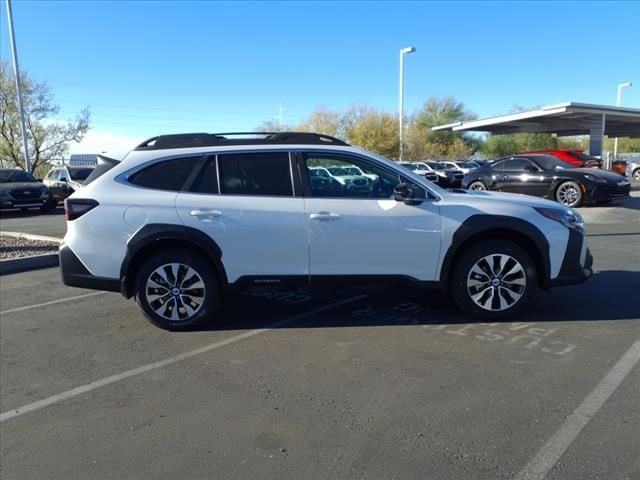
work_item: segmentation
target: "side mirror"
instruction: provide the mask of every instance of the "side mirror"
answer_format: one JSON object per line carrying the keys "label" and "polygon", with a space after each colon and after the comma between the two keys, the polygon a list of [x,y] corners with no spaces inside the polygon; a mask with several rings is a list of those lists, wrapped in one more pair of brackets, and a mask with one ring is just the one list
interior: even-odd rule
{"label": "side mirror", "polygon": [[408,205],[419,205],[424,201],[421,199],[415,198],[414,190],[410,188],[408,184],[404,183],[400,183],[395,187],[394,192],[394,199],[399,202],[402,202]]}
{"label": "side mirror", "polygon": [[65,177],[61,177],[59,181],[62,182],[66,182],[69,180]]}

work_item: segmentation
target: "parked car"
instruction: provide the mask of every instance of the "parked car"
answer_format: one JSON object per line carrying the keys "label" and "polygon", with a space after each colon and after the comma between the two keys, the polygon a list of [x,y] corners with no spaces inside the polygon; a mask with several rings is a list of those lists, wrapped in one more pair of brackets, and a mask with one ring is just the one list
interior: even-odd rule
{"label": "parked car", "polygon": [[541,154],[552,155],[565,162],[579,168],[602,168],[602,161],[598,158],[584,153],[584,151],[579,149],[574,149],[562,148],[555,150],[543,150],[523,152],[516,154],[518,155]]}
{"label": "parked car", "polygon": [[[496,320],[521,312],[537,289],[583,282],[592,275],[592,264],[581,217],[571,209],[543,199],[489,192],[447,191],[381,156],[325,135],[283,132],[250,139],[230,134],[197,134],[163,135],[146,141],[127,154],[123,161],[99,159],[101,174],[65,200],[67,232],[60,250],[60,265],[65,285],[120,292],[127,298],[134,297],[143,313],[153,323],[166,329],[187,329],[214,320],[222,297],[231,289],[254,285],[279,286],[285,282],[302,285],[346,281],[352,285],[394,279],[448,290],[461,309],[471,315]],[[315,187],[309,171],[323,165],[355,165],[364,173],[379,177],[365,189],[352,189],[337,181],[328,189]]]}
{"label": "parked car", "polygon": [[352,165],[341,167],[345,170],[350,174],[352,175],[365,177],[372,181],[377,181],[378,179],[377,175],[373,174],[367,174],[362,171],[359,167]]}
{"label": "parked car", "polygon": [[49,187],[51,197],[55,203],[61,202],[71,194],[82,187],[82,183],[93,171],[94,167],[83,167],[64,166],[60,167],[55,167],[50,170],[42,182]]}
{"label": "parked car", "polygon": [[367,189],[371,181],[365,176],[352,174],[348,169],[341,166],[331,166],[326,168],[333,177],[344,186],[347,188],[356,189]]}
{"label": "parked car", "polygon": [[551,155],[531,154],[503,158],[472,172],[463,179],[463,188],[473,190],[493,190],[538,196],[554,200],[569,207],[576,207],[586,203],[608,203],[613,200],[628,197],[630,190],[630,182],[622,175],[602,170],[587,168],[577,168]]}
{"label": "parked car", "polygon": [[468,174],[471,171],[477,168],[479,168],[479,165],[472,161],[458,161],[454,162],[450,162],[455,164],[458,169],[462,171],[464,175]]}
{"label": "parked car", "polygon": [[48,211],[51,207],[49,189],[29,173],[20,169],[0,169],[0,209],[19,209],[26,210],[30,208],[39,208],[43,211]]}
{"label": "parked car", "polygon": [[439,177],[439,184],[444,187],[460,187],[464,174],[459,168],[448,165],[444,162],[428,161],[430,162],[426,162],[435,172]]}
{"label": "parked car", "polygon": [[626,176],[627,176],[637,182],[640,182],[640,159],[633,159],[627,161],[626,172]]}
{"label": "parked car", "polygon": [[425,179],[437,184],[439,178],[437,174],[429,167],[423,163],[415,162],[399,162],[399,165],[409,170],[414,172],[415,174],[423,176]]}

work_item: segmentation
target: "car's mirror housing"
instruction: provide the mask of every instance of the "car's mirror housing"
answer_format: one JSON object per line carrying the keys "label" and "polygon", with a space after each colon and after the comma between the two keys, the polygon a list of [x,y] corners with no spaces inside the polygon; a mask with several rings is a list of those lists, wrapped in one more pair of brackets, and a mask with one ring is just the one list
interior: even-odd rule
{"label": "car's mirror housing", "polygon": [[395,187],[394,192],[394,199],[399,202],[402,202],[408,205],[419,205],[425,200],[415,197],[415,193],[413,189],[406,183],[400,183]]}

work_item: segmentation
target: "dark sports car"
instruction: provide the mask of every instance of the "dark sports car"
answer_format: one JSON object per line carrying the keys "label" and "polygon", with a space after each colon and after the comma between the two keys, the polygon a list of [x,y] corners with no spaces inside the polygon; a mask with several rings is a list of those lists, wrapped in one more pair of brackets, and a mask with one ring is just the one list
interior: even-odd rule
{"label": "dark sports car", "polygon": [[470,172],[463,180],[462,188],[472,190],[490,190],[526,194],[548,198],[570,207],[576,207],[585,203],[597,203],[604,204],[616,199],[628,197],[630,192],[630,182],[623,176],[612,172],[588,168],[577,168],[553,156],[540,154],[529,154],[503,158]]}

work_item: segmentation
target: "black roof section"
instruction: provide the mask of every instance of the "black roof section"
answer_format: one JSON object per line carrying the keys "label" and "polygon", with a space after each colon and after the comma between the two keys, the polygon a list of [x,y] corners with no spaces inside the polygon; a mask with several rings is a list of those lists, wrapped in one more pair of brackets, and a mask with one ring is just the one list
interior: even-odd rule
{"label": "black roof section", "polygon": [[331,136],[317,133],[297,132],[233,132],[231,133],[196,133],[163,135],[151,138],[136,147],[135,150],[154,150],[180,148],[237,145],[265,145],[288,144],[329,145],[347,146],[350,144]]}

